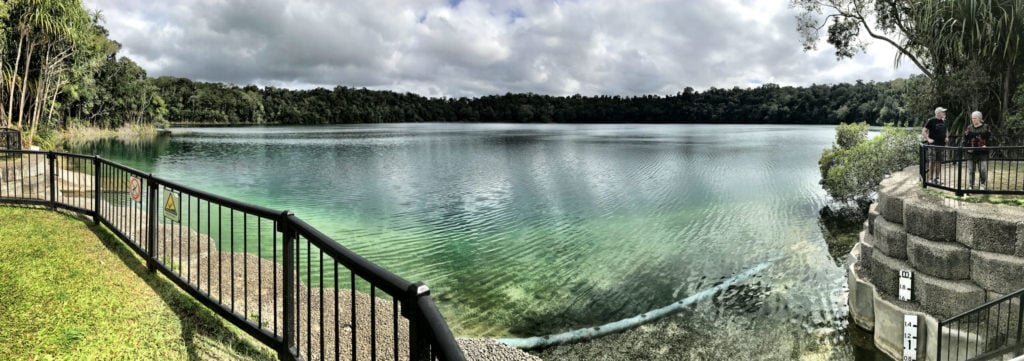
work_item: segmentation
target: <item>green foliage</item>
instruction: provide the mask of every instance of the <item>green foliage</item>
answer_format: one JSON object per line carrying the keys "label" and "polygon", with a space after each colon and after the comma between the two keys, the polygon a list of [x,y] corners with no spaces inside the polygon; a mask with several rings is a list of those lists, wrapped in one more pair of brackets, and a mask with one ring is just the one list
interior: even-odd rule
{"label": "green foliage", "polygon": [[836,127],[836,145],[840,148],[845,149],[849,149],[854,147],[867,139],[868,131],[868,125],[865,121],[858,123],[842,123]]}
{"label": "green foliage", "polygon": [[[821,36],[818,31],[827,24],[827,42],[834,46],[837,58],[851,57],[864,48],[864,33],[877,40],[886,42],[897,50],[895,61],[911,60],[932,82],[931,105],[943,104],[956,111],[951,115],[955,127],[962,127],[971,111],[980,109],[989,114],[986,120],[998,127],[1013,114],[1022,110],[1010,108],[1012,91],[1024,82],[1024,1],[1014,0],[901,1],[883,0],[791,0],[791,4],[803,11],[797,17],[799,31],[806,49],[813,49]],[[822,18],[832,23],[824,24]]]}
{"label": "green foliage", "polygon": [[476,98],[427,98],[413,94],[340,87],[329,89],[294,90],[198,82],[183,78],[162,77],[150,80],[166,103],[168,121],[181,124],[314,124],[412,122],[514,122],[604,123],[730,123],[835,124],[842,122],[864,121],[878,126],[886,122],[902,122],[924,116],[908,114],[905,104],[906,92],[913,89],[904,81],[787,87],[770,84],[750,89],[710,89],[701,93],[692,89],[669,96],[650,95],[633,97],[607,96],[584,97],[579,95],[560,97],[532,94],[493,95]]}
{"label": "green foliage", "polygon": [[[883,128],[880,134],[870,139],[866,139],[866,133],[856,133],[861,125],[840,125],[837,129],[837,143],[831,148],[825,150],[819,160],[819,167],[822,178],[820,183],[829,195],[838,201],[864,204],[870,201],[879,184],[885,175],[916,163],[918,155],[918,133],[913,129],[898,128],[888,125]],[[859,141],[844,140],[840,144],[840,137],[852,137],[853,134],[864,134]]]}

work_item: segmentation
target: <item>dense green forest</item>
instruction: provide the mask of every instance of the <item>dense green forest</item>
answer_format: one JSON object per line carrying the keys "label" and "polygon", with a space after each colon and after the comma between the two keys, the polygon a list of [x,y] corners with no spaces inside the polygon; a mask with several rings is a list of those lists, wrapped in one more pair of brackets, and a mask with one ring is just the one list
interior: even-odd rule
{"label": "dense green forest", "polygon": [[866,83],[789,87],[767,84],[751,89],[710,89],[698,92],[689,87],[674,95],[662,96],[651,95],[630,97],[614,96],[579,96],[560,97],[527,93],[483,96],[478,98],[427,98],[414,94],[351,88],[342,86],[331,89],[294,90],[195,82],[182,78],[160,77],[150,80],[167,106],[166,119],[172,123],[234,123],[311,124],[400,122],[554,122],[577,123],[770,123],[837,124],[841,122],[865,121],[874,124],[920,121],[925,117],[908,113],[906,109],[908,90],[926,79],[897,80],[881,83]]}
{"label": "dense green forest", "polygon": [[[953,35],[941,32],[915,34],[917,40],[936,40],[907,48],[906,54],[922,66],[923,76],[877,83],[832,84],[795,87],[766,84],[752,88],[680,89],[676,94],[632,96],[554,96],[530,93],[490,95],[474,98],[431,98],[414,94],[338,86],[332,89],[288,89],[204,82],[177,77],[149,77],[144,69],[127,57],[117,55],[121,47],[102,26],[103,14],[85,9],[80,0],[6,0],[0,3],[0,126],[21,129],[28,143],[75,125],[111,128],[125,125],[212,124],[319,124],[395,122],[532,122],[757,123],[828,124],[856,122],[920,125],[938,103],[955,110],[949,115],[961,125],[971,109],[983,110],[997,127],[1023,125],[1024,94],[1017,57],[1000,56],[997,62],[975,61],[998,52],[1017,55],[1024,47],[997,47],[978,54],[967,52],[979,49],[959,47],[959,52],[929,52],[933,47],[947,46],[958,30],[952,27]],[[972,41],[1017,39],[1000,31],[1011,31],[1020,23],[1024,15],[993,24],[998,31],[973,35]],[[848,41],[858,24],[840,26],[830,38],[840,57],[850,56]],[[915,10],[908,8],[891,8],[897,19],[910,19]],[[997,11],[993,8],[980,7],[956,16],[980,16],[977,11]],[[940,7],[949,2],[927,2]],[[846,2],[831,1],[839,7]]]}

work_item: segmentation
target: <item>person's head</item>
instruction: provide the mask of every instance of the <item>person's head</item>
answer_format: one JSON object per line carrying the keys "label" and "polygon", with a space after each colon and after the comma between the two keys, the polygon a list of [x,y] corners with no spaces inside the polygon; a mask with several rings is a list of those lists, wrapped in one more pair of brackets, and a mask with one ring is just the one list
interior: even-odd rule
{"label": "person's head", "polygon": [[945,119],[947,109],[942,107],[937,107],[935,110],[935,117],[939,119]]}
{"label": "person's head", "polygon": [[971,113],[971,118],[972,124],[976,127],[981,126],[983,119],[982,113],[979,111],[975,111]]}

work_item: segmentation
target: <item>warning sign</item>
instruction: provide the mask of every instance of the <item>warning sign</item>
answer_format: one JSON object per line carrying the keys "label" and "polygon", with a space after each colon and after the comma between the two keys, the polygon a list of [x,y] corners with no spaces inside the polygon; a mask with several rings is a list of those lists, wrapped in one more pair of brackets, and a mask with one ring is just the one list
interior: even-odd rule
{"label": "warning sign", "polygon": [[169,190],[166,199],[164,202],[163,211],[163,216],[168,219],[174,222],[180,222],[180,194]]}
{"label": "warning sign", "polygon": [[128,183],[129,194],[132,201],[139,202],[141,201],[142,188],[140,179],[137,177],[131,177]]}

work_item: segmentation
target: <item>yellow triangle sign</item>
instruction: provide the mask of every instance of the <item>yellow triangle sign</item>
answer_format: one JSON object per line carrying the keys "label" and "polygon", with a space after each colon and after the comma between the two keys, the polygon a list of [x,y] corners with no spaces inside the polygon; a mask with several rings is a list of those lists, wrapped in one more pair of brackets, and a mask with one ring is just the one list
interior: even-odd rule
{"label": "yellow triangle sign", "polygon": [[164,207],[165,211],[172,212],[176,213],[176,206],[174,201],[173,194],[168,194],[167,200]]}
{"label": "yellow triangle sign", "polygon": [[180,222],[180,214],[177,208],[177,204],[181,202],[178,194],[172,191],[168,193],[163,210],[163,216],[175,222]]}

